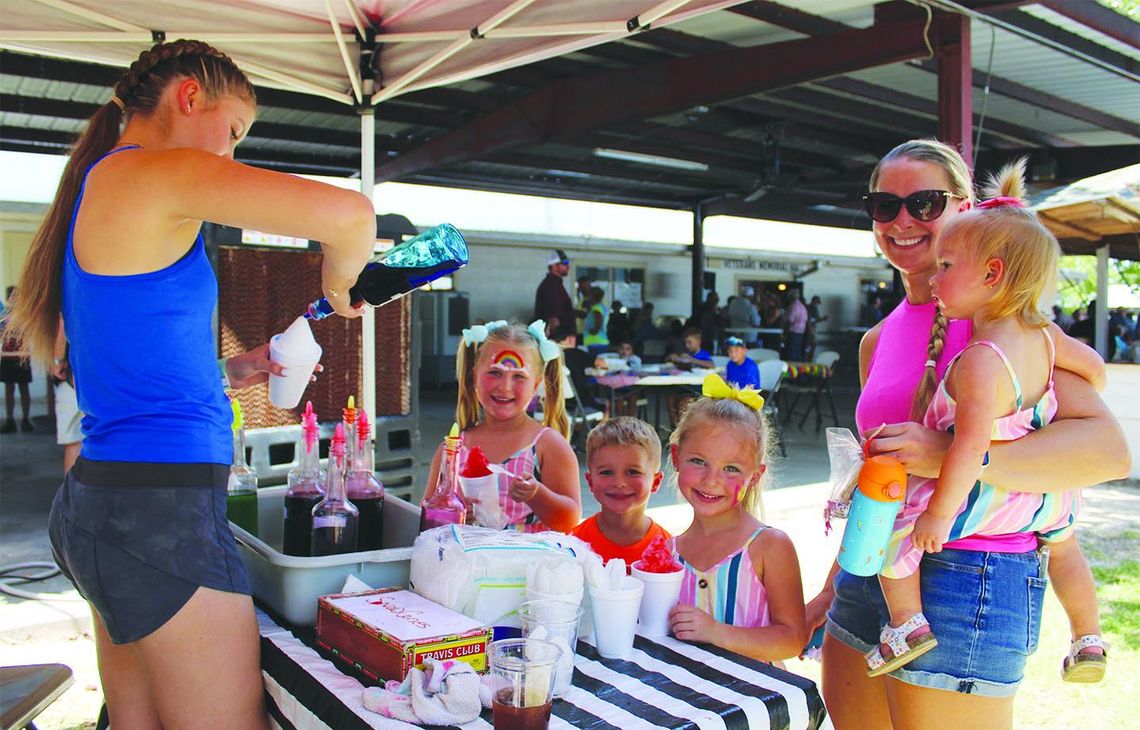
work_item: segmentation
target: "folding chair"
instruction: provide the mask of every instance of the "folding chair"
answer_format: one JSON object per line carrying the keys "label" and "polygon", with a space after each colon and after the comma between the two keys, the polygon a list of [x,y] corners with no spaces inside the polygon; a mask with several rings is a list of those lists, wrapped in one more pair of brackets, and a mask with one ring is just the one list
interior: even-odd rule
{"label": "folding chair", "polygon": [[36,728],[32,721],[73,683],[72,669],[62,664],[40,664],[34,665],[0,667],[0,726],[5,730],[15,730],[19,728]]}
{"label": "folding chair", "polygon": [[748,356],[759,364],[767,361],[780,360],[780,355],[778,351],[766,348],[754,348],[747,351]]}

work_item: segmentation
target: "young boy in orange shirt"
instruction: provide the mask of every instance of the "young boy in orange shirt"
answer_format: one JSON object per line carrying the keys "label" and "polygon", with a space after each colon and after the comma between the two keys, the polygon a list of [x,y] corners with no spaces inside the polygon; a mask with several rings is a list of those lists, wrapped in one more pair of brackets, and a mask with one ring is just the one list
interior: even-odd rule
{"label": "young boy in orange shirt", "polygon": [[651,425],[632,417],[619,417],[603,421],[589,433],[586,448],[586,479],[592,493],[601,506],[601,511],[574,528],[570,533],[589,544],[605,563],[614,558],[623,558],[628,565],[638,560],[651,541],[658,536],[672,536],[645,514],[649,497],[659,489],[662,481],[660,440]]}

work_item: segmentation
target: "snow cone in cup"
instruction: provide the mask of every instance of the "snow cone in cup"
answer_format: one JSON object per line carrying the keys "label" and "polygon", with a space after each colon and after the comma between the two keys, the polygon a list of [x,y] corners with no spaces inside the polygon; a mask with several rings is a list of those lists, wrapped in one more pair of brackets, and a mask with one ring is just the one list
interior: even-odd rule
{"label": "snow cone in cup", "polygon": [[647,546],[640,560],[631,565],[631,575],[645,585],[638,618],[638,632],[645,636],[654,637],[666,636],[669,632],[669,613],[679,600],[684,568],[676,559],[666,539],[660,535]]}
{"label": "snow cone in cup", "polygon": [[463,493],[471,502],[476,524],[493,529],[502,529],[507,522],[499,503],[499,477],[489,463],[485,452],[476,445],[468,453],[466,461],[459,470],[459,480]]}

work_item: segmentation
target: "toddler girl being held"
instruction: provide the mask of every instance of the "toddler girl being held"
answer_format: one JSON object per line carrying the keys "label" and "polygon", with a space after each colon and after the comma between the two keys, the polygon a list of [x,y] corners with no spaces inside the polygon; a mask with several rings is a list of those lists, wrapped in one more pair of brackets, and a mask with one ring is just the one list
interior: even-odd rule
{"label": "toddler girl being held", "polygon": [[[545,337],[545,323],[539,320],[526,327],[501,320],[463,330],[463,343],[458,353],[457,370],[459,385],[456,419],[463,436],[459,457],[461,471],[474,447],[480,447],[491,464],[497,464],[499,507],[506,521],[504,528],[527,532],[550,530],[566,532],[579,523],[581,508],[578,461],[567,440],[570,431],[562,394],[562,357],[560,347]],[[541,382],[544,386],[546,403],[541,424],[526,412]],[[442,446],[433,457],[428,484],[436,485],[442,453]]]}
{"label": "toddler girl being held", "polygon": [[805,642],[805,614],[800,572],[795,549],[788,535],[759,521],[754,515],[759,511],[761,482],[765,471],[766,425],[761,411],[763,400],[756,391],[734,389],[714,374],[705,379],[702,397],[688,405],[670,439],[670,453],[680,492],[693,508],[693,523],[674,543],[685,570],[679,604],[670,613],[671,630],[678,639],[708,643],[767,662],[798,656]]}

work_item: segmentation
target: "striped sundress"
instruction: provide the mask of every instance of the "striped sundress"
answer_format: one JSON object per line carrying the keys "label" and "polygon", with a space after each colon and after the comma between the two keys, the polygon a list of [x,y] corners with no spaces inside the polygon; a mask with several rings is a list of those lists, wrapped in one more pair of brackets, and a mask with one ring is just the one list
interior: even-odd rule
{"label": "striped sundress", "polygon": [[[537,516],[526,503],[516,501],[509,496],[510,475],[520,475],[533,474],[535,480],[542,482],[537,456],[537,442],[550,427],[543,427],[528,446],[523,447],[503,461],[501,465],[509,474],[498,474],[499,498],[500,507],[508,522],[503,529],[529,533],[545,531],[549,529],[546,525],[540,522]],[[466,465],[470,450],[465,444],[461,444],[459,455],[459,467],[461,471]]]}
{"label": "striped sundress", "polygon": [[[999,535],[1033,532],[1044,542],[1060,542],[1070,537],[1081,505],[1081,489],[1041,494],[1010,492],[979,480],[959,510],[950,531],[948,542],[976,535]],[[888,546],[882,576],[890,578],[905,578],[916,571],[924,553],[913,545],[911,535],[916,519],[926,509],[938,480],[910,477],[906,500],[896,520]],[[1041,399],[1031,407],[1023,409],[1021,386],[1011,364],[998,346],[990,341],[980,341],[970,344],[990,347],[1000,357],[1010,376],[1016,396],[1016,411],[994,421],[991,441],[1013,441],[1048,424],[1056,414],[1057,406],[1053,380],[1054,346],[1049,334],[1044,333],[1050,355],[1049,381]],[[952,433],[957,404],[946,390],[944,376],[922,421],[926,427]],[[962,353],[959,353],[946,368],[948,373]]]}
{"label": "striped sundress", "polygon": [[765,586],[756,574],[748,552],[750,545],[768,526],[761,525],[752,534],[743,546],[706,571],[699,571],[681,557],[677,556],[685,569],[679,601],[683,605],[693,605],[710,614],[717,622],[740,627],[750,628],[766,626],[771,624]]}

